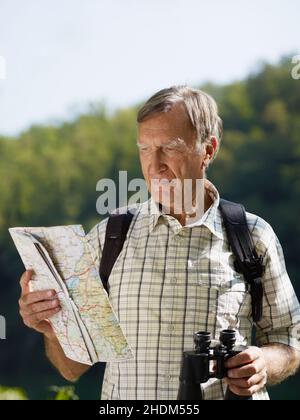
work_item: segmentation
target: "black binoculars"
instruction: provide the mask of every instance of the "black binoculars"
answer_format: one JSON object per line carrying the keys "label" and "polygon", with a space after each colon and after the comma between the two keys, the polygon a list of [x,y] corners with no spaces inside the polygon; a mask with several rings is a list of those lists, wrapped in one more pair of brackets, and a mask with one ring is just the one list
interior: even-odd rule
{"label": "black binoculars", "polygon": [[[211,348],[211,333],[200,331],[194,334],[194,338],[195,350],[191,351],[184,351],[182,359],[180,377],[180,385],[177,400],[203,400],[203,396],[201,387],[201,383],[205,383],[211,378],[224,379],[227,375],[227,370],[224,363],[230,358],[245,350],[246,346],[235,346],[236,340],[236,332],[230,329],[221,331],[219,344]],[[252,400],[252,397],[239,396],[231,392],[228,386],[225,396],[225,400]],[[210,362],[215,361],[215,369],[212,373],[210,370]]]}

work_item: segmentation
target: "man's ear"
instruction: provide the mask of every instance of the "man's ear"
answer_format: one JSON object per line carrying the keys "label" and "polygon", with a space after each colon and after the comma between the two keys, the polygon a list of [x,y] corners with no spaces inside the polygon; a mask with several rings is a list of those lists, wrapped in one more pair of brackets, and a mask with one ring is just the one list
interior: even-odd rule
{"label": "man's ear", "polygon": [[211,139],[211,144],[213,148],[213,155],[215,154],[218,148],[218,143],[219,143],[217,138],[214,136],[212,136]]}
{"label": "man's ear", "polygon": [[211,138],[211,142],[206,144],[205,146],[204,153],[204,157],[203,166],[207,168],[208,167],[210,162],[212,161],[217,149],[218,145],[218,141],[216,137],[212,136]]}

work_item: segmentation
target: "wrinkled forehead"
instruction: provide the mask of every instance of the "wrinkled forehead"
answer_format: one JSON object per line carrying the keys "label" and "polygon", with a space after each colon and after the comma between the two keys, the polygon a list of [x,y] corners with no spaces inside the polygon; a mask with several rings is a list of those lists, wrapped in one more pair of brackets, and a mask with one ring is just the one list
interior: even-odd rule
{"label": "wrinkled forehead", "polygon": [[174,106],[170,111],[166,112],[162,112],[154,114],[145,120],[138,124],[138,132],[139,138],[155,139],[156,138],[166,139],[175,138],[182,138],[187,140],[196,133],[184,109],[180,106]]}

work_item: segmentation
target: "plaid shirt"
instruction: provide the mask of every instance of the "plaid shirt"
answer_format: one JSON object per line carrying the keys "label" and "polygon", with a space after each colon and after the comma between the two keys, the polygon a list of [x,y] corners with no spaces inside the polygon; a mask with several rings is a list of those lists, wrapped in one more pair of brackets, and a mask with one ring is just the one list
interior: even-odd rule
{"label": "plaid shirt", "polygon": [[[253,322],[251,316],[251,299],[247,284],[242,275],[236,272],[233,265],[233,255],[230,249],[219,208],[219,193],[212,183],[205,179],[205,187],[213,199],[213,203],[200,220],[190,226],[183,226],[172,216],[158,213],[156,205],[152,199],[137,206],[123,249],[116,262],[109,279],[110,299],[126,336],[135,354],[135,359],[124,362],[107,364],[102,389],[102,399],[141,400],[175,400],[177,397],[182,351],[193,349],[193,333],[199,330],[210,331],[213,338],[218,339],[220,331],[228,328],[237,330],[239,344],[251,345]],[[271,226],[262,218],[247,212],[247,219],[257,251],[263,256],[266,267],[264,278],[263,319],[256,326],[256,339],[259,346],[271,343],[282,343],[300,349],[299,336],[300,310],[298,301],[286,270],[282,248]],[[100,265],[102,250],[108,218],[93,228],[88,237],[96,264]],[[211,379],[202,386],[205,399],[223,399],[226,387],[222,380]],[[253,399],[268,399],[268,392],[264,390],[254,395]]]}

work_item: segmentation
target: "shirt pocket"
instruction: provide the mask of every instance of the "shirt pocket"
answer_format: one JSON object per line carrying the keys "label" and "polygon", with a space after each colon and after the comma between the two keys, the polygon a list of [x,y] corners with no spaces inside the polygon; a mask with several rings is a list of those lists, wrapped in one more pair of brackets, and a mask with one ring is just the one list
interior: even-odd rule
{"label": "shirt pocket", "polygon": [[234,271],[231,267],[225,268],[221,266],[212,268],[208,271],[203,269],[200,264],[193,267],[192,279],[193,277],[193,283],[201,290],[200,295],[203,300],[207,299],[207,308],[211,313],[222,316],[229,316],[237,319],[241,317],[249,317],[251,313],[251,298],[249,290],[249,286],[243,275]]}

